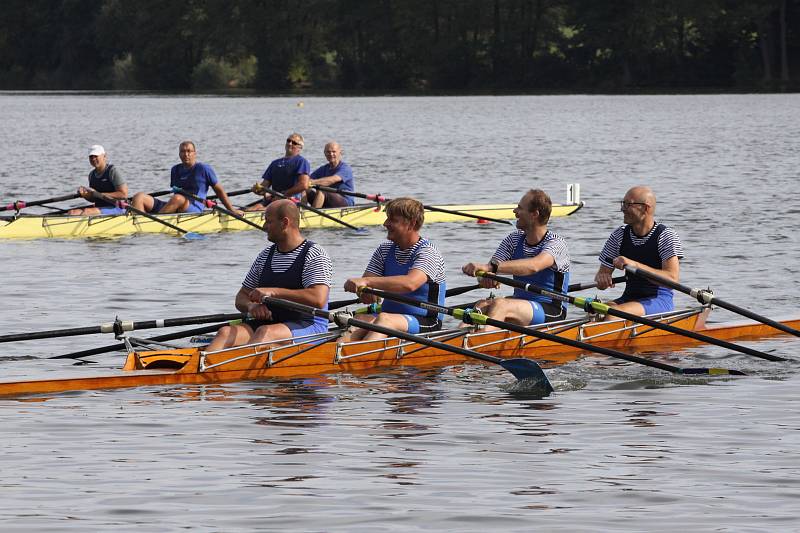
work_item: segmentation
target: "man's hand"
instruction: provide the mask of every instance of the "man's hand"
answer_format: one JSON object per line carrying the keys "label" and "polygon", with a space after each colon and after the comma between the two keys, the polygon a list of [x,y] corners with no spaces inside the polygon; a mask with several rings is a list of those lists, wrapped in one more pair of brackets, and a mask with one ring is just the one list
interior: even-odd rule
{"label": "man's hand", "polygon": [[471,262],[466,264],[462,268],[462,272],[469,276],[475,277],[475,273],[478,271],[491,272],[491,265],[487,264]]}
{"label": "man's hand", "polygon": [[247,307],[247,314],[251,317],[257,320],[271,320],[272,316],[271,312],[265,305],[251,302]]}
{"label": "man's hand", "polygon": [[613,260],[613,264],[616,269],[624,270],[626,266],[637,267],[639,266],[638,262],[634,261],[623,256],[618,256]]}
{"label": "man's hand", "polygon": [[608,288],[613,288],[614,284],[612,276],[613,271],[601,270],[597,272],[595,277],[595,281],[599,290],[604,290]]}

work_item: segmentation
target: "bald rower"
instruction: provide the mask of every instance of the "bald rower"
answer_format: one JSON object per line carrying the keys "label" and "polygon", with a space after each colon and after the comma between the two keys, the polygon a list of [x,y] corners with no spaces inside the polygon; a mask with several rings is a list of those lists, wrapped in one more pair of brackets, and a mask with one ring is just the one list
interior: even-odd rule
{"label": "bald rower", "polygon": [[[655,220],[656,198],[652,190],[645,186],[637,186],[629,189],[621,203],[621,210],[624,216],[624,225],[618,228],[611,234],[604,247],[599,258],[601,265],[595,277],[598,289],[603,290],[613,286],[612,275],[615,268],[623,270],[629,265],[668,278],[677,283],[680,277],[680,269],[679,260],[683,258],[683,248],[679,237],[673,229]],[[653,314],[674,310],[673,295],[672,289],[657,285],[642,277],[628,274],[624,292],[621,297],[608,304],[622,311],[637,315]]]}
{"label": "bald rower", "polygon": [[284,309],[276,306],[270,307],[261,303],[263,297],[279,298],[327,310],[329,291],[332,279],[332,268],[330,256],[322,247],[304,238],[299,230],[300,216],[298,207],[291,200],[275,200],[266,207],[264,227],[269,241],[274,243],[262,251],[255,260],[235,297],[235,308],[251,317],[242,324],[222,327],[206,350],[212,351],[244,344],[267,342],[326,332],[329,324],[326,319]]}
{"label": "bald rower", "polygon": [[[353,192],[355,188],[352,168],[342,159],[342,148],[336,141],[329,141],[324,148],[324,155],[328,163],[316,169],[310,176],[310,186],[323,186],[336,189],[338,191]],[[323,191],[312,188],[307,191],[308,203],[314,208],[329,207],[344,207],[354,205],[354,197],[337,192]]]}

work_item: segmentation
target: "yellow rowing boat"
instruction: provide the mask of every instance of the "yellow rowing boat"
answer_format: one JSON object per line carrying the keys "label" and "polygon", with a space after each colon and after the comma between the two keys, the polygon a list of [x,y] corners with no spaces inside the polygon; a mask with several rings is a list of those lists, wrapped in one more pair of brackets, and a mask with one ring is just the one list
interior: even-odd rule
{"label": "yellow rowing boat", "polygon": [[[0,383],[0,396],[13,396],[81,390],[186,384],[205,384],[273,378],[290,378],[342,372],[365,372],[405,366],[444,366],[464,363],[470,360],[455,353],[393,338],[347,343],[337,342],[338,331],[334,330],[329,335],[287,340],[287,344],[253,345],[214,352],[204,352],[201,348],[195,347],[130,352],[122,369],[116,373],[98,376],[20,381]],[[644,351],[662,351],[701,343],[682,336],[623,320],[610,320],[599,322],[577,319],[536,326],[538,330],[608,348]],[[439,332],[430,336],[441,342],[504,358],[528,357],[547,367],[572,361],[586,352],[562,344],[504,330],[481,331],[466,328]],[[779,331],[761,323],[740,323],[706,328],[705,323],[710,308],[700,307],[650,317],[684,329],[698,331],[720,340],[751,339],[783,334]],[[800,327],[799,318],[782,322],[790,327]]]}
{"label": "yellow rowing boat", "polygon": [[[153,233],[176,234],[175,230],[154,220],[135,214],[104,216],[29,215],[21,214],[17,216],[0,216],[0,239],[80,238],[85,237],[118,237],[142,233]],[[202,213],[159,215],[155,217],[189,232],[205,234],[223,231],[254,230],[253,226],[224,214],[210,210]],[[319,210],[356,227],[380,225],[385,221],[385,211],[373,204],[340,208],[328,208]],[[510,204],[473,204],[469,205],[439,205],[434,207],[451,211],[458,211],[474,216],[509,220],[514,218],[513,210],[517,206]],[[335,221],[307,210],[301,210],[301,228],[311,229],[320,228],[342,228],[343,226]],[[476,219],[439,211],[428,211],[425,215],[425,223],[456,222],[476,223]],[[583,202],[553,205],[552,217],[570,216],[584,206]],[[262,212],[247,212],[244,218],[256,224],[261,224]]]}

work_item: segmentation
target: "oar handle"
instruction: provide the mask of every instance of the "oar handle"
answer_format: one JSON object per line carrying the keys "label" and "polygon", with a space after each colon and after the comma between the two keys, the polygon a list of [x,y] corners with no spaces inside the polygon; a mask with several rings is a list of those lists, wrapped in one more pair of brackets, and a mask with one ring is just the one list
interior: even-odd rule
{"label": "oar handle", "polygon": [[[575,292],[589,289],[597,287],[597,282],[590,282],[586,283],[582,283],[570,284],[567,292]],[[617,284],[626,282],[627,279],[625,275],[612,278],[612,283]]]}

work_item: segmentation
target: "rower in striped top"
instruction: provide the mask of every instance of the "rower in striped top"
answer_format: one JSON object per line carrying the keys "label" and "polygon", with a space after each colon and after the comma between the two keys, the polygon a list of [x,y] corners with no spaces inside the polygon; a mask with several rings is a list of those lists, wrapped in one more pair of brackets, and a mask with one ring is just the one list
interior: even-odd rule
{"label": "rower in striped top", "polygon": [[[444,259],[433,243],[419,235],[424,221],[424,209],[421,203],[411,198],[396,198],[386,204],[386,220],[383,226],[387,229],[389,241],[381,244],[374,252],[362,276],[348,279],[343,288],[350,292],[359,292],[360,287],[368,287],[401,294],[408,297],[444,306],[446,287]],[[384,300],[380,312],[360,319],[382,326],[414,334],[433,331],[441,329],[443,315],[396,301]],[[357,328],[350,335],[349,340],[375,340],[386,335]],[[376,296],[361,293],[361,300],[365,303],[378,303]]]}
{"label": "rower in striped top", "polygon": [[[478,271],[513,275],[514,279],[553,291],[568,292],[571,262],[567,246],[562,237],[547,228],[552,209],[551,199],[543,190],[531,189],[520,200],[515,210],[517,231],[513,232],[502,241],[488,263],[471,262],[461,267],[464,273],[473,277]],[[515,288],[512,297],[486,299],[476,304],[476,308],[491,318],[524,326],[565,319],[566,315],[566,303],[541,295]],[[480,284],[486,288],[495,286],[495,281],[481,277]]]}
{"label": "rower in striped top", "polygon": [[[624,270],[627,265],[679,282],[680,270],[679,260],[683,258],[683,248],[678,234],[671,228],[655,221],[656,199],[655,194],[649,187],[637,186],[627,191],[624,199],[620,202],[625,224],[612,232],[599,257],[600,266],[595,278],[599,290],[614,287],[612,276],[614,269]],[[625,289],[621,297],[607,304],[627,313],[642,315],[666,312],[674,309],[672,289],[658,285],[646,278],[628,273]]]}
{"label": "rower in striped top", "polygon": [[261,252],[254,261],[235,298],[235,308],[253,317],[240,325],[225,326],[220,329],[206,351],[213,351],[235,346],[327,332],[328,324],[327,319],[281,308],[271,308],[261,303],[264,297],[280,298],[321,309],[327,309],[329,292],[332,279],[332,268],[330,256],[321,246],[305,239],[299,231],[300,215],[298,207],[291,200],[275,200],[268,205],[265,211],[265,228],[268,238],[273,244]]}

